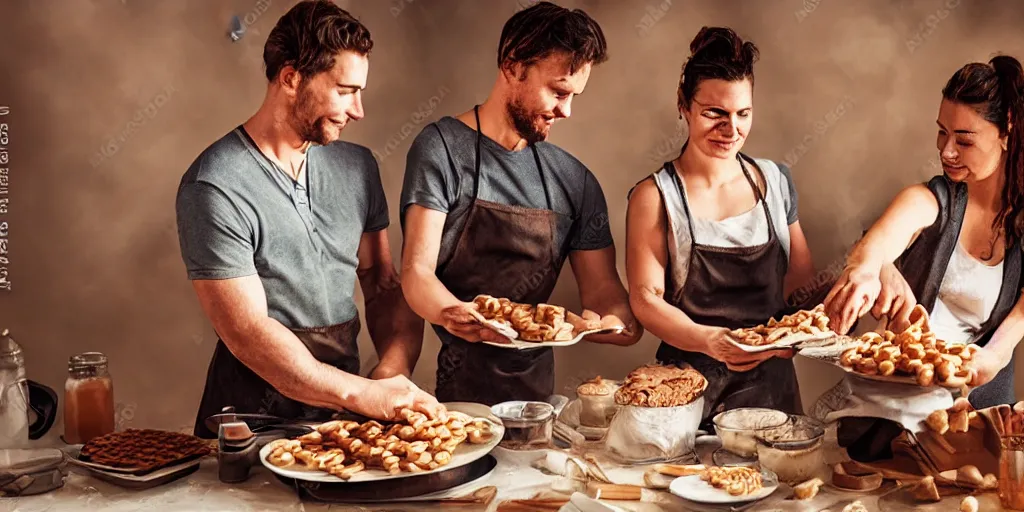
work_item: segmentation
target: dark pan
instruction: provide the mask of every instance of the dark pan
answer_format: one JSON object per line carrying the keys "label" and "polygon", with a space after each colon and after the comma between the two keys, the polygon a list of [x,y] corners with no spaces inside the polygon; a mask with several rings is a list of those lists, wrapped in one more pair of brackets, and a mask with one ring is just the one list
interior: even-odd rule
{"label": "dark pan", "polygon": [[489,454],[471,463],[448,470],[398,479],[344,483],[313,482],[293,479],[274,474],[284,483],[295,488],[301,499],[332,503],[383,502],[426,495],[450,489],[481,478],[496,467],[498,461]]}

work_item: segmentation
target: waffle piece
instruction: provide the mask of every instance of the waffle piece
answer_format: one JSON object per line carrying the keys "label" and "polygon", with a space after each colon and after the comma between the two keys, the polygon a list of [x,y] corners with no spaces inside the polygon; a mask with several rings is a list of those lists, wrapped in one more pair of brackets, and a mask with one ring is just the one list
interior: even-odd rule
{"label": "waffle piece", "polygon": [[284,439],[272,441],[267,458],[268,462],[281,468],[301,464],[310,469],[323,471],[345,480],[366,469],[380,469],[392,474],[404,472],[414,473],[432,470],[450,463],[457,448],[464,443],[477,444],[487,443],[493,438],[492,425],[486,420],[449,410],[448,421],[431,420],[421,413],[403,409],[402,420],[387,426],[373,420],[362,423],[338,420],[327,422],[315,427],[315,431],[292,440]]}
{"label": "waffle piece", "polygon": [[730,495],[739,496],[756,493],[764,487],[760,470],[749,467],[719,467],[715,466],[708,468],[702,472],[701,479],[715,487],[727,491]]}
{"label": "waffle piece", "polygon": [[828,325],[830,320],[824,311],[824,306],[820,304],[811,310],[804,310],[785,316],[780,320],[771,319],[765,324],[750,328],[737,329],[730,332],[739,343],[754,346],[767,345],[782,342],[787,337],[798,334],[816,335],[832,332]]}
{"label": "waffle piece", "polygon": [[574,339],[573,325],[565,321],[566,311],[564,307],[546,304],[531,305],[516,303],[504,298],[497,298],[487,295],[479,295],[474,300],[479,312],[484,318],[508,325],[518,333],[521,340],[538,342],[561,341],[568,341]]}
{"label": "waffle piece", "polygon": [[700,397],[707,385],[706,379],[697,371],[691,368],[683,369],[673,366],[648,365],[636,369],[629,374],[614,396],[617,404],[645,407],[672,407],[686,405]]}
{"label": "waffle piece", "polygon": [[211,449],[207,443],[198,437],[174,432],[145,429],[128,429],[122,432],[116,432],[92,439],[83,446],[80,457],[81,460],[103,465],[120,468],[137,468],[141,470],[151,470],[210,453]]}

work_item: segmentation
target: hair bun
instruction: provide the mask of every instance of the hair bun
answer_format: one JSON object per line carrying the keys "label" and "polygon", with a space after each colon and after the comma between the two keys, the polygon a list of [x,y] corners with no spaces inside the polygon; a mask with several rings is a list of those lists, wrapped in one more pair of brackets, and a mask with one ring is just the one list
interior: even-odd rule
{"label": "hair bun", "polygon": [[710,27],[704,26],[690,43],[691,57],[697,57],[701,59],[735,61],[746,61],[755,59],[757,52],[756,47],[750,42],[745,43],[731,28],[723,27]]}

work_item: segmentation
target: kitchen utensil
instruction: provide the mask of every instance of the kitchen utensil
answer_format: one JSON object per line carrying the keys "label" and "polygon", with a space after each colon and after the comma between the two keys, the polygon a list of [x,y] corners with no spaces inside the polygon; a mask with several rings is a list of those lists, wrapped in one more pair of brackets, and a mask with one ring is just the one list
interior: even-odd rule
{"label": "kitchen utensil", "polygon": [[0,497],[28,496],[47,492],[62,487],[67,473],[64,454],[60,450],[54,449],[0,449]]}
{"label": "kitchen utensil", "polygon": [[748,353],[757,353],[774,350],[789,348],[799,349],[805,344],[811,345],[828,340],[836,336],[835,332],[825,332],[812,334],[804,333],[797,333],[789,335],[774,343],[761,345],[750,345],[738,342],[731,337],[727,338],[733,345]]}
{"label": "kitchen utensil", "polygon": [[[278,479],[296,490],[300,498],[331,503],[374,503],[404,501],[409,498],[416,498],[415,501],[432,500],[431,496],[458,488],[471,487],[473,482],[484,482],[498,465],[496,460],[492,455],[488,454],[467,464],[442,470],[426,473],[408,474],[400,479],[350,481],[324,482],[316,482],[291,478],[275,473]],[[442,504],[446,501],[439,499]]]}
{"label": "kitchen utensil", "polygon": [[527,450],[547,448],[551,444],[555,414],[555,408],[552,404],[545,402],[519,401],[512,401],[496,404],[491,409],[492,413],[499,418],[505,429],[500,445],[504,448],[512,450]]}
{"label": "kitchen utensil", "polygon": [[201,465],[202,457],[191,457],[180,462],[141,474],[135,474],[128,472],[111,470],[116,468],[85,462],[78,459],[79,453],[81,447],[76,445],[66,449],[69,466],[75,470],[97,479],[125,488],[135,490],[149,489],[175,481],[196,472]]}
{"label": "kitchen utensil", "polygon": [[108,359],[104,354],[97,352],[87,352],[70,357],[68,363],[68,376],[65,382],[64,407],[64,441],[69,444],[80,444],[110,433],[115,430],[113,387],[113,383],[108,370]]}
{"label": "kitchen utensil", "polygon": [[1001,451],[999,469],[999,495],[1002,506],[1010,510],[1024,510],[1024,436],[1018,435],[1001,437]]}
{"label": "kitchen utensil", "polygon": [[223,408],[221,413],[209,417],[204,421],[207,427],[218,432],[218,478],[225,483],[237,483],[247,480],[252,467],[260,465],[259,458],[260,449],[273,440],[289,437],[296,437],[312,431],[312,428],[295,421],[273,416],[235,413],[232,405]]}
{"label": "kitchen utensil", "polygon": [[781,481],[792,484],[823,476],[826,469],[823,445],[825,429],[822,424],[810,417],[794,415],[789,417],[789,422],[780,427],[760,431],[757,440],[757,455],[761,467],[774,472]]}
{"label": "kitchen utensil", "polygon": [[491,431],[493,435],[491,440],[484,444],[463,443],[454,451],[450,464],[415,474],[404,472],[393,475],[381,469],[368,469],[357,473],[348,480],[343,480],[326,472],[308,468],[301,463],[286,467],[278,467],[268,462],[267,458],[271,451],[271,446],[267,443],[259,449],[259,459],[266,468],[280,476],[300,481],[320,483],[342,484],[346,485],[366,481],[386,481],[391,480],[400,481],[402,486],[406,485],[405,480],[412,475],[422,475],[447,471],[457,467],[471,463],[489,454],[502,439],[505,428],[499,418],[494,416],[485,405],[473,403],[457,402],[444,404],[448,410],[460,412],[479,418],[484,418],[492,423]]}
{"label": "kitchen utensil", "polygon": [[670,485],[669,490],[673,494],[687,500],[705,504],[738,504],[761,500],[771,495],[778,487],[778,480],[775,474],[763,468],[761,472],[763,485],[762,489],[754,493],[736,496],[730,494],[725,490],[716,488],[701,479],[700,475],[685,476],[675,479]]}
{"label": "kitchen utensil", "polygon": [[51,388],[27,379],[23,354],[21,348],[10,335],[9,330],[3,329],[0,333],[0,447],[9,448],[31,448],[30,441],[40,439],[52,426],[57,415],[57,395]]}
{"label": "kitchen utensil", "polygon": [[[620,334],[624,331],[624,327],[610,327],[612,328],[597,329],[584,331],[577,333],[573,339],[565,341],[554,341],[538,342],[522,340],[510,336],[511,342],[504,343],[485,341],[482,343],[502,348],[522,350],[532,349],[546,347],[564,347],[573,345],[577,343],[587,336],[593,335]],[[509,328],[503,332],[499,332],[507,337],[508,331],[515,333],[513,329]],[[493,327],[499,323],[489,320],[488,326]]]}
{"label": "kitchen utensil", "polygon": [[577,393],[581,406],[579,417],[579,425],[595,428],[607,428],[619,407],[615,400],[615,393],[619,386],[617,381],[598,378],[594,380],[586,382],[577,387]]}
{"label": "kitchen utensil", "polygon": [[749,458],[757,455],[757,437],[761,434],[786,424],[789,420],[789,416],[781,411],[764,408],[737,408],[717,414],[713,419],[715,431],[721,440],[723,448],[744,458]]}

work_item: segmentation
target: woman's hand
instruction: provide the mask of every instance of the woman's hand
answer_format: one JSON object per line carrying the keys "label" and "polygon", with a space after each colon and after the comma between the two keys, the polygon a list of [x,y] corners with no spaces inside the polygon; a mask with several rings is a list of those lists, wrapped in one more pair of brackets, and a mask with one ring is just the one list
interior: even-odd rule
{"label": "woman's hand", "polygon": [[911,324],[910,315],[917,304],[915,294],[898,269],[892,264],[884,264],[878,276],[881,284],[881,290],[871,310],[872,315],[879,320],[884,316],[888,316],[889,320],[887,329],[894,332],[904,332]]}
{"label": "woman's hand", "polygon": [[706,342],[706,354],[711,357],[726,364],[727,368],[732,371],[746,372],[753,369],[763,362],[773,357],[792,358],[795,353],[793,349],[782,349],[753,353],[745,351],[734,343],[735,339],[727,328],[709,327],[705,330]]}
{"label": "woman's hand", "polygon": [[847,334],[858,319],[866,313],[875,303],[880,294],[882,287],[879,271],[855,266],[846,268],[824,301],[825,310],[830,319],[830,328],[839,334]]}
{"label": "woman's hand", "polygon": [[461,303],[446,308],[441,311],[442,326],[450,333],[468,342],[479,342],[483,341],[501,343],[512,343],[509,338],[484,325],[472,314],[478,310],[476,303]]}
{"label": "woman's hand", "polygon": [[1009,363],[1009,359],[1005,357],[997,351],[989,348],[982,347],[977,349],[973,352],[971,360],[966,364],[966,368],[970,371],[971,377],[969,381],[971,387],[977,387],[986,384],[994,379],[997,374]]}

